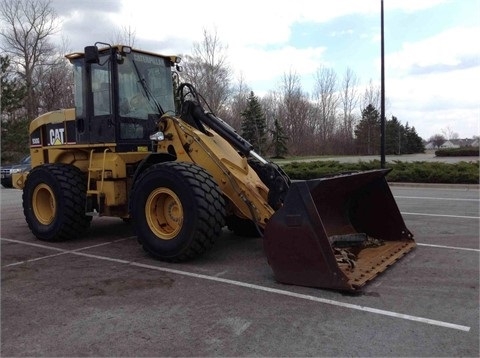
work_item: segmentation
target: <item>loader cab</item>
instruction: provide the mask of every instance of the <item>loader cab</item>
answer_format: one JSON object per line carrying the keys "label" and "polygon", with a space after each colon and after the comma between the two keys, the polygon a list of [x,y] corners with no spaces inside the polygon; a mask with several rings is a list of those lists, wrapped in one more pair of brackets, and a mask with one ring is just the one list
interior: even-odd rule
{"label": "loader cab", "polygon": [[172,69],[181,58],[174,56],[164,56],[143,51],[135,50],[130,47],[118,45],[114,46],[104,44],[105,48],[99,49],[96,45],[86,47],[84,53],[75,53],[66,56],[74,66],[74,86],[76,141],[79,144],[90,144],[111,143],[117,146],[117,151],[145,151],[150,150],[151,143],[149,136],[156,131],[156,123],[162,114],[169,113],[174,114],[174,91],[172,75]]}

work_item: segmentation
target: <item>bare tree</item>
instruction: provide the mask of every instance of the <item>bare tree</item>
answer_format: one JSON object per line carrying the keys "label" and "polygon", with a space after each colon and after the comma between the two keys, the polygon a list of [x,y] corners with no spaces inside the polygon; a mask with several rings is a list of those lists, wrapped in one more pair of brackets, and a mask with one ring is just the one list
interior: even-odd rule
{"label": "bare tree", "polygon": [[42,79],[39,83],[37,91],[38,102],[40,113],[63,108],[70,108],[74,106],[73,73],[73,67],[65,57],[65,54],[71,52],[68,48],[68,41],[63,38],[63,43],[58,47],[57,51],[50,56],[49,60],[50,66],[42,66],[38,76]]}
{"label": "bare tree", "polygon": [[344,147],[353,147],[353,133],[355,122],[355,117],[354,112],[358,105],[359,100],[358,91],[358,79],[354,72],[349,68],[347,68],[342,80],[342,87],[340,91],[339,98],[342,107],[343,113],[342,112],[343,118],[341,128],[341,135],[344,142]]}
{"label": "bare tree", "polygon": [[13,63],[17,68],[18,73],[24,81],[26,89],[26,99],[25,104],[27,118],[35,118],[39,113],[38,87],[41,80],[40,76],[43,71],[43,67],[51,65],[51,57],[54,52],[54,46],[49,42],[49,37],[55,33],[57,29],[56,24],[57,15],[51,5],[50,0],[5,0],[0,3],[0,18],[3,24],[1,34],[1,50],[10,57]]}
{"label": "bare tree", "polygon": [[312,108],[307,95],[303,93],[299,77],[297,73],[291,71],[284,74],[280,89],[281,102],[279,103],[278,114],[278,118],[279,122],[285,130],[287,136],[289,141],[289,153],[294,154],[311,154],[310,150],[312,149],[313,135],[312,131],[308,127],[308,119],[311,118]]}
{"label": "bare tree", "polygon": [[320,140],[319,144],[319,148],[324,151],[328,146],[328,141],[332,139],[334,134],[336,125],[337,107],[339,99],[337,92],[337,77],[335,72],[332,68],[321,67],[316,72],[314,76],[315,80],[313,97],[315,101],[316,113],[316,121],[315,130],[318,135]]}
{"label": "bare tree", "polygon": [[197,92],[203,96],[213,112],[222,116],[227,109],[228,100],[231,94],[231,83],[232,71],[227,62],[227,54],[226,56],[227,47],[221,43],[217,35],[216,30],[213,34],[204,29],[204,34],[203,41],[199,43],[195,43],[193,47],[193,56],[185,56],[184,61],[184,68],[185,72],[182,74],[182,78],[193,85],[197,90]]}
{"label": "bare tree", "polygon": [[361,110],[365,109],[369,105],[371,104],[374,108],[378,109],[380,106],[380,87],[373,84],[372,80],[370,80],[368,87],[365,89],[363,101]]}
{"label": "bare tree", "polygon": [[231,101],[230,99],[228,113],[224,113],[222,119],[226,121],[234,128],[239,131],[241,127],[242,119],[241,113],[247,108],[248,102],[248,97],[252,89],[247,85],[243,76],[240,76],[236,84],[232,88]]}
{"label": "bare tree", "polygon": [[43,81],[38,85],[39,91],[39,105],[42,112],[65,108],[70,108],[74,106],[73,85],[73,68],[63,56],[58,55],[52,65],[45,69],[41,74]]}
{"label": "bare tree", "polygon": [[431,142],[432,143],[434,147],[438,148],[445,143],[447,139],[442,135],[440,134],[435,134],[429,138],[429,142]]}
{"label": "bare tree", "polygon": [[458,139],[459,137],[458,133],[454,132],[448,125],[447,127],[441,130],[441,132],[443,135],[447,140]]}
{"label": "bare tree", "polygon": [[274,129],[275,122],[279,117],[279,113],[278,113],[280,101],[280,94],[274,91],[270,91],[270,92],[261,98],[259,99],[265,114],[267,127],[267,131],[270,132]]}
{"label": "bare tree", "polygon": [[124,25],[119,28],[115,29],[113,33],[113,38],[111,39],[111,43],[114,44],[119,44],[128,46],[133,47],[135,46],[136,34],[136,30],[134,27],[133,29],[131,25]]}

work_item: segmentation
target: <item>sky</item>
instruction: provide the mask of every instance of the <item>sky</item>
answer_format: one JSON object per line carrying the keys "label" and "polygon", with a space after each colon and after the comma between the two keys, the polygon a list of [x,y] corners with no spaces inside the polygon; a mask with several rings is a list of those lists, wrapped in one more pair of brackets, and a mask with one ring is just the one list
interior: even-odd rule
{"label": "sky", "polygon": [[[52,0],[52,6],[59,17],[59,31],[54,40],[66,44],[70,52],[80,51],[98,41],[111,42],[122,27],[132,29],[135,34],[135,48],[165,54],[192,54],[193,44],[202,42],[205,31],[216,33],[219,40],[226,48],[226,55],[236,82],[241,77],[255,94],[261,97],[270,91],[278,89],[284,74],[293,73],[300,77],[303,90],[312,95],[314,90],[315,75],[323,66],[334,70],[340,83],[347,69],[353,71],[359,82],[358,92],[363,94],[369,85],[380,86],[381,42],[381,0],[244,0],[240,1],[210,0],[155,1],[151,0]],[[414,127],[420,137],[427,139],[436,134],[466,138],[480,135],[480,0],[384,0],[385,87],[387,119],[395,116],[404,125]]]}

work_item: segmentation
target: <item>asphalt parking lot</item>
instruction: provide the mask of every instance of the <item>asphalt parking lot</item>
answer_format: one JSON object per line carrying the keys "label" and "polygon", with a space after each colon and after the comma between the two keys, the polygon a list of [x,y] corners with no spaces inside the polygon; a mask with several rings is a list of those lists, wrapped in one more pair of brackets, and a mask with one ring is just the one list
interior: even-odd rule
{"label": "asphalt parking lot", "polygon": [[128,225],[115,218],[95,218],[86,238],[60,243],[47,243],[35,239],[26,225],[21,208],[21,191],[1,188],[1,356],[137,356],[451,356],[479,357],[479,187],[431,187],[391,186],[408,228],[414,233],[418,247],[365,287],[361,294],[351,295],[335,291],[277,284],[264,256],[261,239],[237,237],[225,230],[214,249],[202,258],[189,263],[169,264],[155,260],[144,253]]}

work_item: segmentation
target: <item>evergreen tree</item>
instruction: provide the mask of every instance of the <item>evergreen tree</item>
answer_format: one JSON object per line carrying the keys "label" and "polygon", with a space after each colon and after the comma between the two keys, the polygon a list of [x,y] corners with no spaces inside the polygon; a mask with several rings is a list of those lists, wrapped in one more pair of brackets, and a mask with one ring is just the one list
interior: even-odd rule
{"label": "evergreen tree", "polygon": [[28,134],[29,121],[25,115],[24,104],[26,93],[26,89],[16,74],[10,68],[10,60],[8,56],[0,56],[0,94],[1,102],[0,106],[1,132],[1,161],[5,163],[18,160],[28,152],[29,141]]}
{"label": "evergreen tree", "polygon": [[392,119],[386,121],[385,136],[386,134],[385,141],[385,152],[387,155],[396,154],[401,154],[405,152],[404,147],[403,139],[404,133],[404,129],[396,117],[392,115]]}
{"label": "evergreen tree", "polygon": [[423,153],[425,150],[422,139],[417,134],[414,127],[410,128],[408,123],[404,126],[400,123],[396,117],[392,115],[392,119],[386,122],[386,154],[404,154]]}
{"label": "evergreen tree", "polygon": [[287,141],[288,137],[285,135],[285,131],[277,119],[275,119],[274,124],[274,128],[271,132],[272,136],[272,143],[274,155],[275,158],[284,158],[288,154],[288,150]]}
{"label": "evergreen tree", "polygon": [[362,112],[362,118],[359,122],[355,129],[355,140],[357,148],[358,153],[361,154],[371,155],[379,153],[380,145],[380,115],[377,109],[370,103]]}
{"label": "evergreen tree", "polygon": [[267,147],[266,140],[266,118],[258,99],[252,90],[247,100],[247,107],[241,114],[243,120],[241,124],[241,128],[242,136],[254,146],[256,152],[262,154]]}
{"label": "evergreen tree", "polygon": [[[425,151],[425,146],[424,146],[422,138],[418,135],[415,129],[415,127],[412,127],[407,130],[406,128],[405,131],[405,135],[408,145],[408,152],[406,153],[424,153]],[[408,122],[407,125],[408,127]]]}
{"label": "evergreen tree", "polygon": [[2,163],[5,163],[17,161],[29,152],[29,137],[28,130],[30,122],[26,116],[24,116],[16,120],[4,121],[2,119],[1,128],[1,138],[2,136],[1,145],[1,159]]}
{"label": "evergreen tree", "polygon": [[24,99],[26,94],[26,89],[15,76],[10,69],[10,58],[7,56],[0,56],[0,66],[1,74],[0,72],[1,86],[1,113],[5,115],[4,117],[12,118],[15,111],[22,108]]}

